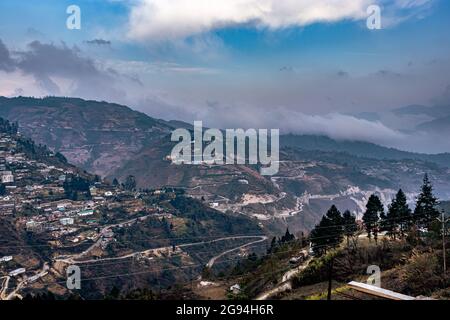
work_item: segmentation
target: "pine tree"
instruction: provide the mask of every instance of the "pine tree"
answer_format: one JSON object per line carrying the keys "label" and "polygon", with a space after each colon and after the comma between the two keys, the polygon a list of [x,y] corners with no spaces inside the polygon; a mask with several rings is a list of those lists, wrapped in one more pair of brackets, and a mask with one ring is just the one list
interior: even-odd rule
{"label": "pine tree", "polygon": [[418,227],[428,227],[431,222],[440,214],[437,208],[438,202],[437,198],[433,195],[433,187],[426,173],[423,180],[423,184],[421,188],[421,192],[417,198],[416,207],[414,211],[414,221]]}
{"label": "pine tree", "polygon": [[397,194],[395,200],[395,204],[397,213],[396,213],[399,230],[401,238],[402,237],[404,237],[406,233],[410,228],[412,224],[412,211],[409,207],[407,203],[407,199],[405,193],[400,189]]}
{"label": "pine tree", "polygon": [[269,251],[272,252],[277,245],[277,238],[274,236],[272,239]]}
{"label": "pine tree", "polygon": [[378,231],[386,231],[386,234],[391,237],[393,238],[395,237],[394,235],[396,231],[396,228],[394,224],[392,224],[387,217],[387,215],[384,211],[379,215]]}
{"label": "pine tree", "polygon": [[315,254],[320,255],[321,255],[327,251],[328,240],[327,235],[327,229],[332,225],[330,220],[325,216],[323,216],[319,224],[315,226],[315,228],[311,231],[310,236],[311,245],[313,250]]}
{"label": "pine tree", "polygon": [[134,191],[136,188],[136,180],[134,176],[132,175],[128,175],[126,179],[124,184],[124,188],[129,191]]}
{"label": "pine tree", "polygon": [[384,215],[384,208],[378,196],[372,194],[370,197],[366,206],[366,211],[363,216],[364,223],[369,239],[371,239],[372,234],[376,242],[378,238],[378,225],[379,217]]}
{"label": "pine tree", "polygon": [[310,237],[314,252],[318,254],[323,254],[329,248],[337,247],[341,243],[343,236],[343,219],[342,215],[334,204],[328,211],[317,226],[311,231]]}
{"label": "pine tree", "polygon": [[343,215],[344,235],[346,236],[347,240],[347,246],[349,246],[349,239],[354,236],[357,231],[358,227],[356,223],[356,217],[348,210],[346,210]]}
{"label": "pine tree", "polygon": [[284,236],[282,236],[281,241],[282,243],[289,242],[295,239],[295,237],[292,233],[291,235],[288,228],[287,228]]}
{"label": "pine tree", "polygon": [[382,231],[386,231],[388,236],[392,237],[395,241],[397,235],[399,231],[399,224],[400,220],[398,206],[398,201],[397,199],[399,195],[398,193],[396,196],[388,206],[388,210],[387,214],[384,214],[384,213],[380,216],[381,220],[380,225]]}
{"label": "pine tree", "polygon": [[339,211],[335,205],[332,205],[331,207],[326,214],[327,217],[332,221],[333,225],[337,226],[337,229],[335,230],[341,230],[343,219],[341,212]]}

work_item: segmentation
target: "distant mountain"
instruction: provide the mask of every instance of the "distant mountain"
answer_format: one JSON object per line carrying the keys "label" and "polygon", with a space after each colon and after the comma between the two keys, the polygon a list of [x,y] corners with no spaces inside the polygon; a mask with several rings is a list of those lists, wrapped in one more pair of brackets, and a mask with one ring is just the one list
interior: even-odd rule
{"label": "distant mountain", "polygon": [[[201,199],[223,212],[238,213],[253,217],[272,230],[281,233],[287,223],[292,230],[309,230],[333,203],[343,210],[348,209],[359,214],[363,212],[368,196],[373,193],[377,193],[387,205],[400,187],[406,192],[412,205],[424,174],[428,173],[432,178],[438,195],[441,199],[450,199],[450,173],[448,169],[435,163],[418,159],[412,159],[414,154],[399,154],[397,159],[390,159],[371,153],[372,157],[364,157],[360,151],[358,156],[355,149],[349,149],[349,145],[336,143],[335,150],[339,147],[342,151],[317,149],[326,149],[325,139],[321,137],[311,137],[293,136],[291,143],[287,144],[287,136],[283,136],[280,157],[280,171],[275,176],[269,177],[260,176],[257,166],[233,165],[175,165],[165,158],[170,152],[170,142],[156,143],[145,147],[110,176],[122,181],[129,175],[136,176],[139,186],[155,188],[165,185],[182,187],[188,195]],[[379,147],[378,151],[382,153],[390,149]]]}
{"label": "distant mountain", "polygon": [[0,116],[0,134],[1,138],[0,151],[1,154],[0,161],[5,169],[6,167],[6,162],[5,155],[8,155],[8,151],[15,150],[11,153],[17,153],[31,161],[37,161],[49,167],[56,166],[65,170],[70,171],[86,178],[93,180],[94,176],[79,168],[69,163],[62,153],[56,152],[56,153],[50,150],[44,145],[35,143],[32,139],[24,136],[18,132],[18,124],[2,118]]}
{"label": "distant mountain", "polygon": [[8,98],[0,97],[0,116],[12,121],[19,121],[20,131],[39,143],[47,145],[50,149],[59,151],[67,157],[70,162],[87,170],[103,176],[118,168],[149,141],[165,136],[172,130],[172,126],[162,120],[158,120],[124,106],[105,102],[90,101],[74,98],[63,98],[51,97],[40,99],[22,97],[14,98]]}
{"label": "distant mountain", "polygon": [[429,107],[421,105],[411,105],[395,109],[391,112],[398,116],[411,115],[426,115],[435,118],[450,116],[450,106],[437,106]]}
{"label": "distant mountain", "polygon": [[450,116],[446,116],[448,117],[444,117],[432,120],[421,124],[416,127],[417,130],[424,131],[429,133],[442,134],[449,134],[450,132]]}
{"label": "distant mountain", "polygon": [[[0,116],[10,120],[19,122],[21,131],[39,143],[46,144],[50,149],[59,151],[65,155],[71,163],[80,166],[89,171],[105,176],[113,173],[147,146],[157,143],[163,138],[168,141],[167,137],[174,128],[185,128],[192,129],[192,125],[181,121],[163,121],[133,110],[125,106],[112,103],[85,100],[76,98],[66,98],[50,97],[42,99],[21,97],[15,98],[0,97]],[[432,162],[444,166],[450,167],[450,154],[428,155],[402,151],[384,147],[371,143],[359,141],[337,141],[324,136],[302,135],[286,135],[281,138],[281,146],[293,146],[308,150],[347,152],[351,155],[380,159],[398,160],[403,159],[414,159]],[[436,109],[422,106],[410,106],[399,109],[399,112],[415,112]],[[448,118],[436,121],[437,125],[445,126]],[[430,122],[430,126],[436,123]]]}
{"label": "distant mountain", "polygon": [[399,160],[408,159],[426,161],[431,162],[446,167],[450,167],[450,153],[445,153],[432,155],[402,151],[392,148],[380,146],[372,143],[359,141],[340,141],[334,140],[325,136],[305,135],[286,135],[281,137],[280,145],[286,147],[297,147],[306,150],[313,150],[343,152],[356,156],[384,160]]}
{"label": "distant mountain", "polygon": [[260,224],[277,232],[284,232],[287,222],[292,230],[306,230],[314,225],[332,203],[343,209],[350,209],[356,213],[361,213],[369,194],[376,192],[388,203],[399,187],[403,188],[413,200],[424,173],[428,172],[435,183],[437,192],[442,199],[450,198],[450,154],[429,155],[401,151],[361,141],[337,141],[324,136],[302,135],[285,135],[281,137],[280,172],[272,177],[261,176],[257,165],[173,165],[168,157],[174,144],[170,139],[171,130],[181,127],[192,129],[191,125],[180,121],[168,121],[158,120],[121,105],[70,98],[49,98],[39,99],[18,97],[10,99],[0,97],[0,115],[10,120],[19,122],[19,130],[36,141],[62,153],[69,161],[87,170],[111,179],[116,176],[122,182],[130,175],[134,175],[140,188],[156,188],[164,186],[174,186],[184,188],[187,194],[224,213],[243,214],[254,218]]}

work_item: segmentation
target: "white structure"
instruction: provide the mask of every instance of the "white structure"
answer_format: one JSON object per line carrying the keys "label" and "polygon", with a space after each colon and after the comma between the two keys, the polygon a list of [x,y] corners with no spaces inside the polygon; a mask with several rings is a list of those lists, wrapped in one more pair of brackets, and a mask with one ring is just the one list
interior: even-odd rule
{"label": "white structure", "polygon": [[37,226],[38,225],[37,222],[33,221],[35,220],[31,220],[27,222],[26,223],[26,228],[33,228]]}
{"label": "white structure", "polygon": [[89,216],[94,214],[94,210],[90,209],[86,210],[83,210],[79,212],[78,211],[78,216]]}
{"label": "white structure", "polygon": [[11,171],[6,171],[2,173],[1,179],[2,183],[10,183],[14,182],[14,176]]}
{"label": "white structure", "polygon": [[0,257],[0,262],[7,262],[12,260],[14,258],[11,256],[5,256],[1,258]]}
{"label": "white structure", "polygon": [[98,195],[97,194],[97,189],[94,185],[93,187],[90,187],[90,192],[92,196]]}
{"label": "white structure", "polygon": [[230,287],[230,291],[234,294],[236,294],[240,293],[241,289],[240,285],[238,284],[236,284]]}
{"label": "white structure", "polygon": [[26,269],[24,268],[19,268],[15,270],[14,270],[9,273],[9,276],[14,277],[18,275],[22,274],[26,272]]}
{"label": "white structure", "polygon": [[72,205],[71,204],[70,202],[61,202],[63,203],[58,203],[57,206],[58,210],[59,209],[65,208]]}
{"label": "white structure", "polygon": [[416,297],[409,296],[389,290],[381,288],[371,285],[358,282],[352,281],[348,283],[349,287],[357,291],[374,296],[379,297],[390,300],[426,300],[422,297]]}
{"label": "white structure", "polygon": [[46,276],[48,273],[48,271],[46,271],[30,277],[27,280],[28,283],[32,283],[36,281],[42,277]]}
{"label": "white structure", "polygon": [[61,224],[64,225],[70,225],[74,224],[74,219],[72,218],[61,218],[60,221]]}

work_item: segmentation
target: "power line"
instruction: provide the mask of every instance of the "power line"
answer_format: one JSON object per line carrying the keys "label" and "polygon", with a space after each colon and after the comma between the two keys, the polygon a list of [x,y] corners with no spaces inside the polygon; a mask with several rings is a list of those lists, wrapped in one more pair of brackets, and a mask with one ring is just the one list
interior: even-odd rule
{"label": "power line", "polygon": [[[181,240],[204,239],[218,236],[200,236],[196,237],[192,237],[164,238],[140,239],[133,239],[133,241],[143,242],[159,240]],[[317,226],[313,229],[328,229],[333,228],[335,229],[341,227],[349,226],[353,226],[355,224],[338,224],[331,226],[322,226],[324,227]],[[47,244],[43,244],[41,245],[33,245],[11,246],[0,246],[0,248],[12,248],[16,247],[20,248],[31,247],[53,247]],[[393,223],[385,225],[383,226],[394,226],[401,222],[398,218],[390,218],[386,219],[380,220],[380,222],[385,221],[393,221]],[[255,237],[260,236],[264,236],[264,234],[256,234],[252,235],[246,234],[242,234],[230,235],[224,234],[223,237],[233,237],[248,236]],[[427,214],[422,214],[418,215],[411,215],[411,218],[418,217],[427,216]],[[314,238],[307,238],[310,239],[318,239],[319,237]],[[405,219],[406,222],[410,219]],[[52,238],[47,240],[53,240]],[[396,220],[399,222],[394,222]],[[7,241],[6,239],[2,241]]]}
{"label": "power line", "polygon": [[[145,274],[157,273],[168,270],[173,270],[191,268],[197,267],[204,266],[204,262],[199,264],[193,264],[186,266],[175,267],[165,268],[160,268],[157,270],[149,271],[145,271],[130,273],[126,273],[114,275],[93,277],[81,279],[81,281],[90,281],[106,279],[111,278],[125,277],[130,276]],[[261,258],[282,253],[285,253],[294,251],[298,251],[300,249],[293,249],[289,250],[284,250],[272,253],[265,254]],[[246,259],[247,258],[233,258],[235,259],[230,259],[215,263],[218,264],[222,264],[230,262],[239,261]],[[238,275],[233,277],[228,276],[218,277],[217,280],[226,279],[228,280],[242,278],[244,275]],[[258,275],[263,276],[269,274],[273,274],[274,270],[272,268],[271,272],[267,272]],[[65,284],[67,281],[56,281],[50,283],[61,284]],[[329,245],[323,245],[319,247],[332,247]],[[276,272],[278,272],[286,268],[281,268]],[[193,280],[189,280],[191,281],[183,284],[189,284]]]}
{"label": "power line", "polygon": [[[131,276],[136,275],[154,273],[158,273],[162,271],[171,270],[183,269],[197,267],[204,266],[204,263],[197,264],[191,264],[186,266],[182,266],[165,268],[161,268],[155,271],[144,271],[131,273],[127,273],[105,276],[87,278],[80,280],[83,281],[98,280],[110,278],[123,277]],[[275,255],[279,253],[285,253],[293,251],[298,251],[298,249],[293,249],[291,250],[287,250],[271,253],[266,254],[261,257],[262,258],[269,256]],[[224,260],[215,264],[221,264],[231,262],[240,261],[248,258],[237,258]],[[67,283],[64,281],[59,281],[51,283]],[[330,245],[323,245],[323,247],[330,247]],[[271,272],[273,271],[265,273],[268,274],[273,273]],[[222,277],[228,279],[231,277]],[[243,277],[241,276],[235,276],[238,277]]]}

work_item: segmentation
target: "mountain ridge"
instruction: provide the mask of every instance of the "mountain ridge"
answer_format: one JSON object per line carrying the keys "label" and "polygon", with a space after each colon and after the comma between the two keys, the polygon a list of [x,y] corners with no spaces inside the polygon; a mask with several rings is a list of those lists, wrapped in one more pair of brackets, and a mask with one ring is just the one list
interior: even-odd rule
{"label": "mountain ridge", "polygon": [[[26,134],[38,142],[47,144],[51,149],[60,151],[64,154],[75,164],[102,175],[107,175],[111,173],[110,167],[116,168],[124,163],[117,159],[106,166],[97,165],[94,158],[101,158],[102,149],[101,144],[111,143],[111,139],[118,137],[113,132],[128,134],[131,139],[126,139],[122,136],[115,145],[116,150],[124,149],[122,155],[127,161],[130,153],[137,152],[146,145],[148,139],[152,140],[168,136],[172,129],[177,127],[191,129],[192,125],[179,120],[173,120],[167,121],[154,118],[144,113],[136,111],[131,108],[120,104],[76,98],[52,97],[42,98],[20,97],[12,98],[0,97],[0,116],[13,121],[18,121]],[[399,160],[404,159],[414,159],[432,162],[442,166],[450,167],[450,153],[429,154],[404,151],[363,141],[337,140],[326,136],[285,134],[281,136],[280,146],[293,146],[308,150],[333,151],[346,152],[352,155],[381,159]],[[77,143],[76,138],[91,146],[98,145],[91,150],[92,154],[90,158],[87,149],[82,150],[82,143]],[[84,155],[75,155],[74,150]],[[104,133],[110,131],[110,137]],[[109,155],[114,158],[114,154]]]}

